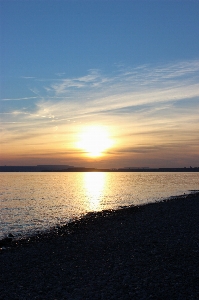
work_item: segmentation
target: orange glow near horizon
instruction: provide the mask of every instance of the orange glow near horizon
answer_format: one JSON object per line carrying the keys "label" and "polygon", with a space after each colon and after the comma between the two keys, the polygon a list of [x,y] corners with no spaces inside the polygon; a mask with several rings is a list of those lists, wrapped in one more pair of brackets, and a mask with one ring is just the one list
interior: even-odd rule
{"label": "orange glow near horizon", "polygon": [[113,141],[110,139],[108,130],[105,127],[101,126],[89,126],[82,131],[79,136],[79,140],[77,143],[77,147],[85,151],[89,157],[98,157],[102,156],[104,151],[111,147],[113,145]]}

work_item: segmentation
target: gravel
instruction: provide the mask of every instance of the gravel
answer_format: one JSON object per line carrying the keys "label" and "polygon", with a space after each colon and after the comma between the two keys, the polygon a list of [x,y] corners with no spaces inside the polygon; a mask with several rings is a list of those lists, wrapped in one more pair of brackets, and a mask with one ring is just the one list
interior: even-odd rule
{"label": "gravel", "polygon": [[113,211],[106,211],[99,213],[91,213],[82,219],[40,235],[17,241],[11,235],[0,242],[0,299],[42,299],[54,300],[63,299],[71,300],[86,299],[176,299],[180,300],[199,299],[199,232],[198,228],[199,212],[199,192],[186,196],[177,197],[171,200]]}

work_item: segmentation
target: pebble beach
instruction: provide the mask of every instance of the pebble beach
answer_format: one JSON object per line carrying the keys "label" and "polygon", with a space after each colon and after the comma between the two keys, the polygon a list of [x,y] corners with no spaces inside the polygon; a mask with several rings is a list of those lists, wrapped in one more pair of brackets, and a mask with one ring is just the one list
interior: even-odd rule
{"label": "pebble beach", "polygon": [[0,299],[42,299],[56,300],[63,299],[71,300],[82,299],[163,299],[199,299],[199,192],[188,195],[185,195],[155,203],[121,209],[114,211],[105,211],[97,213],[90,213],[81,219],[39,235],[24,239],[18,240],[13,239],[11,235],[0,241]]}

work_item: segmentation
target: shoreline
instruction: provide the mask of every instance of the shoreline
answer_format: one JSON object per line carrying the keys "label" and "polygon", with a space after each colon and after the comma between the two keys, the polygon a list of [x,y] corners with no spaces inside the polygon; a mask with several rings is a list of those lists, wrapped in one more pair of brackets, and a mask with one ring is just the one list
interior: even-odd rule
{"label": "shoreline", "polygon": [[183,199],[189,197],[195,196],[199,198],[199,190],[190,190],[189,193],[173,196],[160,200],[156,200],[155,202],[151,202],[138,205],[121,206],[117,209],[110,209],[99,211],[89,212],[81,217],[76,217],[78,218],[72,220],[64,225],[58,225],[48,229],[35,233],[20,236],[20,235],[15,236],[11,233],[5,235],[5,237],[0,239],[0,254],[2,250],[8,250],[12,248],[29,244],[36,242],[41,242],[42,240],[46,240],[54,238],[60,235],[67,235],[73,232],[79,228],[83,226],[88,222],[92,222],[92,219],[114,216],[116,216],[121,213],[132,212],[137,210],[145,206],[163,203],[166,202],[175,201],[178,199]]}
{"label": "shoreline", "polygon": [[199,192],[186,195],[178,196],[159,202],[124,208],[118,210],[90,213],[78,220],[43,234],[16,241],[8,240],[3,244],[0,240],[0,248],[9,247],[0,251],[0,265],[2,271],[0,277],[0,299],[67,299],[71,300],[78,299],[199,299],[199,264],[198,260],[199,252],[199,232],[198,228],[199,212]]}
{"label": "shoreline", "polygon": [[189,193],[173,196],[153,202],[143,203],[145,204],[136,205],[122,206],[116,209],[110,209],[99,211],[89,212],[82,216],[83,217],[78,217],[73,219],[64,225],[58,225],[42,231],[33,232],[32,234],[18,235],[13,235],[12,232],[7,234],[4,238],[0,238],[0,254],[2,250],[8,250],[15,247],[21,246],[25,244],[30,244],[36,242],[40,242],[43,240],[54,238],[59,235],[68,235],[76,229],[80,227],[84,226],[85,222],[87,222],[91,219],[106,217],[112,215],[116,216],[117,214],[124,213],[127,211],[132,212],[144,206],[158,204],[164,202],[191,197],[195,195],[199,197],[199,190],[190,190]]}

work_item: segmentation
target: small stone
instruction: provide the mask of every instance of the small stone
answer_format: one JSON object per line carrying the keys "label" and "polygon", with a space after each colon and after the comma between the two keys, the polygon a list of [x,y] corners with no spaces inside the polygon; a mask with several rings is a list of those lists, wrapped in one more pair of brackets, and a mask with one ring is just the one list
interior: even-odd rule
{"label": "small stone", "polygon": [[8,238],[13,238],[14,237],[12,233],[9,233],[8,236]]}

